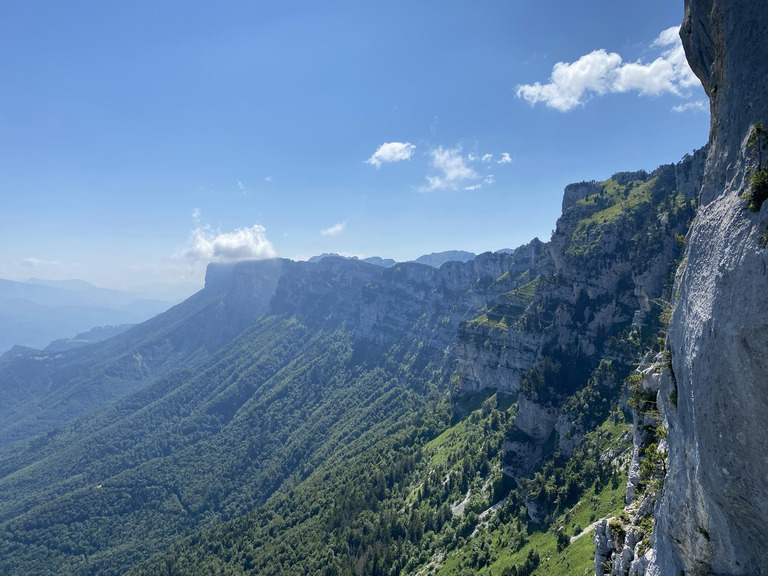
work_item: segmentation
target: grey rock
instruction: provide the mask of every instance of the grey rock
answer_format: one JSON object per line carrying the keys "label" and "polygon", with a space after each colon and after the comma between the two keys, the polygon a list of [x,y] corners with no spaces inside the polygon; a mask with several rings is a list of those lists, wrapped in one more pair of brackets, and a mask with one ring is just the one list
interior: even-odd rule
{"label": "grey rock", "polygon": [[749,187],[749,170],[754,167],[747,141],[753,122],[768,120],[768,58],[763,40],[768,32],[768,4],[746,0],[688,0],[681,33],[688,60],[709,95],[712,113],[709,149],[701,192],[701,207],[689,237],[686,254],[687,265],[679,271],[679,291],[669,336],[677,395],[676,408],[667,399],[670,388],[662,389],[660,396],[669,425],[669,471],[657,516],[654,544],[656,554],[647,573],[672,574],[768,574],[768,460],[764,444],[768,434],[768,389],[765,385],[768,368],[768,311],[764,297],[768,283],[768,254],[759,245],[759,238],[768,226],[768,207],[753,215],[746,208],[741,196]]}
{"label": "grey rock", "polygon": [[474,253],[460,250],[450,250],[452,251],[447,251],[423,255],[417,258],[415,262],[437,268],[439,268],[447,262],[466,262],[472,260],[477,256]]}
{"label": "grey rock", "polygon": [[562,213],[565,213],[568,209],[579,201],[587,197],[602,191],[602,189],[596,181],[587,181],[583,182],[570,184],[565,187],[562,202]]}

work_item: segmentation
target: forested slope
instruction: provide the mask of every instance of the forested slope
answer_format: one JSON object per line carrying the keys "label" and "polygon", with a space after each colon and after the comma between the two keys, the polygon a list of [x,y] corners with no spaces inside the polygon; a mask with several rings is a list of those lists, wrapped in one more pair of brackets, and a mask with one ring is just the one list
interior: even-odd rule
{"label": "forested slope", "polygon": [[[449,262],[437,269],[411,262],[386,268],[330,256],[317,263],[268,262],[243,264],[210,272],[202,306],[186,303],[163,323],[143,325],[100,345],[105,366],[134,352],[132,335],[160,330],[163,366],[120,401],[50,432],[0,448],[0,572],[11,574],[309,574],[491,573],[500,574],[560,573],[561,566],[591,566],[593,548],[581,531],[598,518],[621,510],[631,449],[626,380],[647,349],[659,349],[671,277],[694,206],[686,185],[694,158],[652,172],[621,173],[571,198],[549,244],[535,240],[512,253],[485,253],[468,262]],[[89,355],[70,369],[87,373],[96,389],[110,381]]]}

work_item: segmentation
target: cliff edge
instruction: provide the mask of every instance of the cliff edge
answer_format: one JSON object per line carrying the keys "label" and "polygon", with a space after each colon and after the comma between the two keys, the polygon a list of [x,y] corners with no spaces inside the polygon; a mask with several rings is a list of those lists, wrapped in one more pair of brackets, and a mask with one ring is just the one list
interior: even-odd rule
{"label": "cliff edge", "polygon": [[671,377],[657,396],[669,428],[669,469],[656,513],[655,556],[648,574],[768,574],[768,460],[765,443],[768,433],[768,307],[764,301],[768,282],[768,254],[765,247],[768,213],[766,204],[750,210],[744,197],[751,189],[750,176],[760,168],[756,155],[758,147],[748,145],[756,123],[768,124],[768,48],[764,43],[768,29],[768,4],[749,0],[687,0],[681,34],[689,63],[702,82],[711,100],[711,134],[697,217],[688,237],[685,259],[678,272],[679,288],[668,340],[672,361]]}

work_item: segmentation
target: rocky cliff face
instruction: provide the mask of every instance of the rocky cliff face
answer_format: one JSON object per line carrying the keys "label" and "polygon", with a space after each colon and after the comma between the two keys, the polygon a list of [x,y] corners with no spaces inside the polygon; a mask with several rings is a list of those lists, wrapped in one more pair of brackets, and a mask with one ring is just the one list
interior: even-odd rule
{"label": "rocky cliff face", "polygon": [[[671,281],[682,249],[675,236],[683,236],[694,213],[698,184],[702,180],[704,152],[698,151],[675,165],[665,165],[652,172],[619,172],[606,181],[569,185],[564,192],[564,210],[549,244],[538,246],[530,267],[517,278],[517,287],[488,301],[479,316],[460,324],[455,350],[458,357],[458,392],[463,393],[489,389],[509,394],[520,393],[517,419],[504,446],[505,473],[516,478],[527,475],[554,446],[562,455],[570,455],[587,430],[571,421],[577,418],[567,398],[587,385],[599,398],[611,395],[629,371],[638,351],[628,350],[626,341],[654,331],[665,289],[671,293]],[[601,359],[609,362],[598,371]]]}
{"label": "rocky cliff face", "polygon": [[[768,29],[768,4],[746,0],[688,0],[681,34],[690,64],[710,96],[712,116],[709,152],[701,192],[702,204],[687,242],[686,265],[679,270],[680,286],[669,337],[674,380],[659,394],[669,425],[669,472],[656,518],[655,544],[656,558],[649,571],[655,574],[768,574],[768,466],[765,443],[768,434],[768,353],[768,306],[764,303],[768,277],[768,256],[761,238],[768,227],[768,208],[764,204],[756,214],[748,210],[742,195],[750,189],[749,172],[757,168],[748,140],[755,122],[768,122],[768,60],[764,43]],[[677,405],[665,400],[676,393]]]}
{"label": "rocky cliff face", "polygon": [[490,388],[508,393],[518,392],[521,374],[531,369],[536,361],[553,351],[576,357],[604,357],[604,351],[620,360],[621,355],[602,350],[609,339],[632,325],[641,325],[657,299],[661,297],[672,270],[670,266],[681,253],[674,234],[684,233],[693,212],[691,202],[697,193],[691,183],[701,181],[704,154],[700,151],[676,164],[663,166],[650,174],[642,171],[618,173],[605,182],[589,182],[566,186],[563,203],[566,208],[549,243],[538,246],[529,270],[518,281],[519,287],[488,302],[482,315],[460,326],[456,348],[459,359],[459,389],[464,392]]}
{"label": "rocky cliff face", "polygon": [[490,300],[516,287],[518,276],[534,267],[542,243],[535,240],[513,253],[484,253],[467,262],[448,261],[439,268],[413,262],[401,263],[389,268],[384,268],[356,260],[328,257],[317,263],[295,263],[281,279],[270,308],[271,314],[300,313],[302,317],[319,325],[338,325],[345,323],[360,338],[382,343],[391,343],[408,334],[436,348],[445,349],[453,343],[459,323],[473,317]]}

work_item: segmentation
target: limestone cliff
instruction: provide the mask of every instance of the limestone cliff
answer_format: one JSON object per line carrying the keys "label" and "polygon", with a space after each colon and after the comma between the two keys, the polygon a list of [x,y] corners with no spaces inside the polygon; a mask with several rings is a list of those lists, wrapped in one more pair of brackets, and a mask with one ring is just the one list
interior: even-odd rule
{"label": "limestone cliff", "polygon": [[494,297],[491,293],[481,315],[460,324],[455,349],[458,360],[458,393],[490,389],[519,396],[518,416],[504,445],[504,472],[516,479],[527,475],[555,448],[563,455],[571,455],[590,425],[580,420],[576,407],[584,403],[585,394],[604,399],[615,396],[640,351],[639,342],[655,333],[663,296],[669,297],[673,275],[682,252],[680,242],[695,212],[696,199],[703,171],[704,152],[698,151],[674,165],[664,165],[653,171],[621,172],[604,181],[569,185],[564,192],[563,211],[550,242],[536,247],[537,256],[517,279],[517,288]]}
{"label": "limestone cliff", "polygon": [[271,313],[300,313],[302,317],[319,325],[339,325],[344,323],[353,330],[357,338],[392,343],[407,334],[443,351],[453,344],[459,323],[477,315],[487,302],[518,286],[520,276],[536,267],[536,260],[543,244],[535,240],[511,254],[486,252],[467,262],[449,261],[438,268],[414,262],[408,262],[385,268],[360,261],[329,256],[316,263],[295,263],[281,278],[270,309]]}
{"label": "limestone cliff", "polygon": [[469,392],[488,388],[515,394],[520,386],[520,376],[546,355],[564,355],[594,360],[607,356],[622,360],[623,354],[604,349],[610,340],[633,325],[640,326],[662,292],[681,250],[674,235],[684,233],[693,213],[697,189],[694,184],[701,181],[704,152],[698,151],[677,164],[665,165],[652,172],[621,172],[602,182],[588,182],[566,186],[563,200],[564,212],[549,243],[536,246],[529,270],[518,279],[518,287],[487,302],[482,315],[460,325],[456,348],[459,364],[459,391]]}
{"label": "limestone cliff", "polygon": [[[750,173],[759,169],[748,141],[755,122],[768,123],[768,52],[765,41],[768,30],[768,4],[752,0],[687,0],[681,35],[689,62],[710,96],[712,117],[709,150],[700,197],[702,202],[688,239],[685,264],[678,273],[680,284],[668,341],[672,357],[673,377],[659,395],[669,424],[669,469],[656,519],[654,542],[657,556],[647,572],[653,574],[768,574],[768,462],[764,441],[768,438],[768,329],[768,308],[764,302],[768,279],[768,254],[761,239],[768,227],[768,208],[764,204],[755,214],[748,209],[742,195],[750,191]],[[676,397],[676,407],[668,398]]]}

